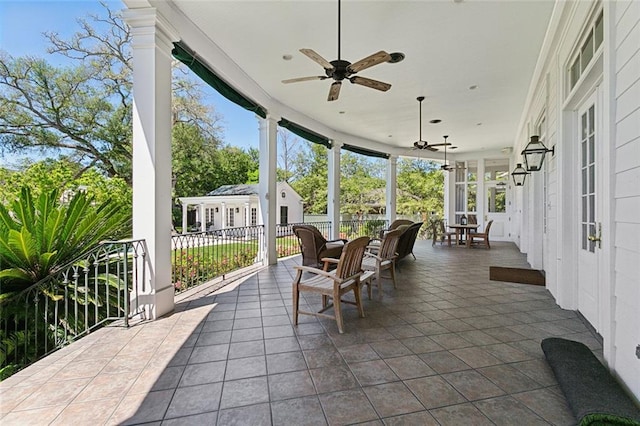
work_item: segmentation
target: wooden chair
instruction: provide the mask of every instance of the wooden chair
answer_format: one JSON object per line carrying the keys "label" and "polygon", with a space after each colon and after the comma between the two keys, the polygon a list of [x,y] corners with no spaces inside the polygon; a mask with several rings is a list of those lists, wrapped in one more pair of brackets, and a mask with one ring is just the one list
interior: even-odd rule
{"label": "wooden chair", "polygon": [[[327,263],[334,263],[336,259],[324,258],[325,266],[324,270],[305,266],[295,266],[298,272],[293,283],[293,304],[294,324],[298,325],[298,314],[304,314],[335,319],[339,332],[343,334],[343,323],[341,303],[355,304],[358,308],[360,317],[364,317],[360,293],[360,280],[363,272],[361,267],[364,253],[370,237],[360,237],[346,243],[337,264],[335,271],[327,272]],[[304,311],[299,309],[300,292],[316,293],[322,295],[322,309],[317,312]],[[354,291],[355,302],[341,299],[343,294]],[[330,307],[334,307],[334,315],[323,314]],[[312,276],[302,278],[305,272]]]}
{"label": "wooden chair", "polygon": [[[364,253],[364,257],[362,263],[362,269],[366,271],[371,271],[375,272],[375,277],[378,287],[378,298],[381,300],[383,296],[382,279],[382,271],[390,270],[390,278],[393,282],[394,288],[398,288],[395,277],[395,260],[397,256],[396,250],[402,230],[394,230],[385,234],[380,244],[373,246],[368,246],[368,250]],[[362,278],[362,282],[367,286],[369,299],[372,299],[372,284],[371,282],[374,277],[372,275],[371,279],[366,279]]]}
{"label": "wooden chair", "polygon": [[302,265],[307,266],[320,267],[323,258],[339,258],[342,252],[344,246],[347,240],[342,239],[334,240],[327,240],[315,226],[306,224],[292,226],[294,233],[298,238],[302,255]]}
{"label": "wooden chair", "polygon": [[471,247],[474,243],[475,244],[479,242],[474,240],[479,240],[484,241],[486,248],[490,249],[489,233],[493,220],[490,220],[487,224],[485,228],[484,232],[480,233],[476,232],[471,232],[467,234],[467,239],[466,243],[467,247]]}
{"label": "wooden chair", "polygon": [[455,235],[455,232],[446,231],[444,220],[440,220],[432,223],[432,231],[433,235],[432,242],[432,246],[435,246],[435,243],[439,241],[442,245],[446,239],[450,248],[451,244],[451,240],[453,235]]}

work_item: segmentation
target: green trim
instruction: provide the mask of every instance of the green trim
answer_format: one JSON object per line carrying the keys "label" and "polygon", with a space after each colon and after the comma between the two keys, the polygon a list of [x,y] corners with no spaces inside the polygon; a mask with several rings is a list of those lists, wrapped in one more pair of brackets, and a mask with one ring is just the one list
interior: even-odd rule
{"label": "green trim", "polygon": [[311,142],[323,145],[328,148],[331,148],[331,143],[329,139],[312,131],[301,126],[295,123],[291,122],[284,118],[282,118],[278,123],[281,127],[285,128],[298,136]]}
{"label": "green trim", "polygon": [[241,94],[215,74],[207,65],[196,58],[195,54],[190,51],[182,42],[175,43],[171,54],[177,59],[183,63],[204,81],[226,98],[245,109],[253,112],[264,119],[267,115],[265,109],[250,99]]}
{"label": "green trim", "polygon": [[388,154],[364,148],[346,144],[344,144],[342,148],[348,151],[367,156],[372,157],[388,159],[391,156]]}

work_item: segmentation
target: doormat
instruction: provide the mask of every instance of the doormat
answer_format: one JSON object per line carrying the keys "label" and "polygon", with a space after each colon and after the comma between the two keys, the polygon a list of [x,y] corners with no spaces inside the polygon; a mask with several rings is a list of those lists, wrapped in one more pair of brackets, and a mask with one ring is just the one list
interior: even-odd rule
{"label": "doormat", "polygon": [[515,268],[490,266],[489,270],[490,280],[508,282],[545,286],[545,277],[539,270],[519,268]]}
{"label": "doormat", "polygon": [[580,425],[640,425],[640,409],[633,402],[617,381],[611,376],[607,368],[603,366],[589,348],[580,342],[558,338],[547,338],[541,341],[542,350],[572,411]]}

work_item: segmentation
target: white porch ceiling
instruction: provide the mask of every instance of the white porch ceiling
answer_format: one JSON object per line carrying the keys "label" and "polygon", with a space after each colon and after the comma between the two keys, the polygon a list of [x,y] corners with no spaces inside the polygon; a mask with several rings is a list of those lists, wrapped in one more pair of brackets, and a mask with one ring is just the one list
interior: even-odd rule
{"label": "white porch ceiling", "polygon": [[[191,47],[214,43],[244,74],[243,79],[256,84],[238,89],[257,100],[252,94],[259,87],[260,97],[301,113],[305,123],[283,114],[287,118],[321,133],[328,128],[348,139],[353,135],[354,141],[342,141],[397,154],[417,154],[409,148],[419,135],[418,104],[416,97],[424,95],[422,137],[431,143],[442,142],[442,135],[450,135],[449,142],[458,147],[457,154],[485,150],[499,150],[513,145],[531,80],[555,2],[551,0],[527,1],[523,0],[399,1],[342,0],[342,58],[354,62],[379,50],[404,53],[407,59],[397,64],[386,63],[361,71],[358,75],[383,81],[393,85],[387,93],[344,82],[339,100],[332,102],[326,100],[331,80],[282,84],[283,79],[324,74],[322,67],[299,52],[299,48],[311,48],[330,61],[337,58],[337,0],[255,1],[239,1],[149,0],[175,27],[185,43]],[[196,52],[215,69],[217,59],[201,49]],[[129,7],[139,7],[145,1],[125,0]],[[429,124],[430,119],[442,119],[441,124]],[[290,61],[283,60],[283,55],[293,55]],[[203,40],[196,41],[193,33]]]}

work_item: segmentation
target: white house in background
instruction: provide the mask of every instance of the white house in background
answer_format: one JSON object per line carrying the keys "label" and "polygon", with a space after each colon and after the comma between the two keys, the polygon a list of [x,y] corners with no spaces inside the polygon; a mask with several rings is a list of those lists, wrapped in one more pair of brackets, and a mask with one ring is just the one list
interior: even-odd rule
{"label": "white house in background", "polygon": [[[195,197],[180,197],[179,200],[182,206],[182,233],[186,233],[188,229],[187,217],[189,208],[195,208],[196,216],[195,222],[200,226],[199,231],[211,231],[239,227],[262,225],[262,216],[258,192],[258,184],[240,184],[238,185],[223,185],[203,196]],[[303,221],[303,200],[295,190],[286,182],[277,182],[277,195],[276,223],[280,225],[286,225],[290,223],[299,223]]]}

